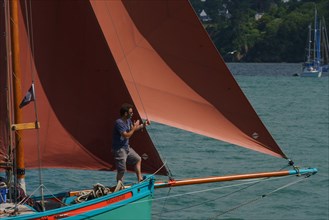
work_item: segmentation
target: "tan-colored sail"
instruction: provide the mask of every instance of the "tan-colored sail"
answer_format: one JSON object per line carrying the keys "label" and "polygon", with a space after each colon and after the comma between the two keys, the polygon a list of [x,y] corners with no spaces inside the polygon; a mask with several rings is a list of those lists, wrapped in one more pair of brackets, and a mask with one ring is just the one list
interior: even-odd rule
{"label": "tan-colored sail", "polygon": [[[20,23],[21,66],[23,73],[22,85],[23,95],[31,86],[31,70],[36,73],[35,85],[40,127],[41,163],[43,167],[54,167],[88,169],[114,169],[111,152],[112,126],[119,113],[120,105],[125,102],[135,103],[139,113],[135,114],[136,119],[143,117],[158,122],[204,135],[274,156],[286,157],[264,126],[235,81],[201,24],[187,0],[177,1],[156,0],[120,1],[66,1],[48,0],[46,1],[32,1],[33,28],[30,29],[33,37],[34,52],[33,57],[27,35],[27,17],[25,7],[21,4]],[[138,153],[146,159],[143,163],[143,172],[153,173],[161,167],[163,163],[147,132],[142,132],[131,140],[132,145]],[[37,155],[36,130],[26,130],[24,136],[26,167],[38,167]],[[35,122],[34,105],[27,105],[22,109],[24,122]],[[167,174],[166,168],[162,168],[159,173]],[[1,118],[3,114],[3,103],[1,103]]]}
{"label": "tan-colored sail", "polygon": [[268,154],[280,157],[286,157],[262,123],[237,84],[194,12],[188,1],[139,0],[141,1],[91,1],[96,15],[108,44],[112,52],[131,95],[143,118],[147,116],[152,120],[245,147]]}
{"label": "tan-colored sail", "polygon": [[[103,35],[90,3],[86,1],[55,1],[31,1],[33,16],[33,26],[30,30],[33,37],[34,53],[33,57],[27,35],[27,23],[25,12],[31,9],[25,10],[25,5],[21,4],[20,17],[20,31],[21,67],[23,72],[22,85],[23,94],[31,87],[31,63],[32,61],[32,71],[36,72],[35,86],[40,128],[41,163],[42,167],[74,168],[85,169],[110,170],[115,168],[111,151],[112,133],[115,119],[119,118],[119,111],[123,102],[133,102],[125,85]],[[147,132],[140,132],[132,141],[132,145],[139,154],[145,158],[142,166],[143,172],[152,173],[160,169],[158,174],[167,174],[166,168],[160,168],[164,165]],[[36,142],[37,138],[36,131],[26,130],[24,134],[24,139],[26,167],[31,168],[38,167],[39,163],[37,159],[38,151]],[[34,106],[30,104],[22,108],[23,122],[35,121]],[[135,118],[140,118],[136,111]]]}
{"label": "tan-colored sail", "polygon": [[[7,46],[8,42],[6,42],[6,38],[2,35],[0,38],[0,165],[4,164],[5,166],[9,161],[9,156],[8,151],[10,151],[8,148],[10,141],[10,137],[9,139],[10,133],[9,119],[8,104],[8,88],[7,84],[8,80],[7,68],[9,68],[6,61],[8,57],[7,54]],[[6,29],[5,8],[3,5],[0,10],[0,33],[6,33]]]}

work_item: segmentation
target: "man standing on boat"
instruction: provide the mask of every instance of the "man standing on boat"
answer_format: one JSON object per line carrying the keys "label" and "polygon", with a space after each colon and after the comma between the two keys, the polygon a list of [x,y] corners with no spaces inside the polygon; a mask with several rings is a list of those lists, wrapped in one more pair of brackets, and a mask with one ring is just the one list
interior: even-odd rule
{"label": "man standing on boat", "polygon": [[123,181],[123,177],[126,170],[126,164],[134,165],[134,168],[139,182],[142,181],[141,166],[141,157],[130,147],[129,142],[130,137],[134,134],[134,132],[139,130],[149,125],[151,121],[147,120],[141,124],[139,120],[132,122],[131,118],[133,114],[133,106],[126,103],[121,106],[120,113],[120,118],[116,120],[115,125],[113,131],[113,141],[112,150],[114,157],[116,165],[117,171],[117,178],[116,176],[117,181]]}

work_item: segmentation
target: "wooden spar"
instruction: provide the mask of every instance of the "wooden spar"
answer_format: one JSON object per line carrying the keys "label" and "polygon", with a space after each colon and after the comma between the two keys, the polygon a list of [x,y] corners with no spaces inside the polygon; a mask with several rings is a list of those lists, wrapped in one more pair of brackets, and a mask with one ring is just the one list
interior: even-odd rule
{"label": "wooden spar", "polygon": [[12,130],[18,131],[19,130],[37,129],[41,128],[40,127],[40,123],[38,122],[33,122],[29,123],[25,123],[17,124],[12,124]]}
{"label": "wooden spar", "polygon": [[[22,99],[21,86],[21,77],[20,58],[19,60],[20,53],[19,44],[18,9],[18,0],[13,0],[8,2],[10,2],[11,26],[11,34],[12,38],[11,42],[12,52],[13,79],[14,102],[14,106],[15,112],[14,110],[15,123],[19,125],[22,121],[22,116],[19,110],[19,105]],[[18,183],[24,191],[26,191],[25,186],[25,176],[24,153],[24,149],[20,140],[22,139],[22,133],[20,130],[16,130],[15,135],[16,151],[15,149],[16,154],[17,166],[17,173]]]}
{"label": "wooden spar", "polygon": [[179,180],[171,180],[167,182],[155,182],[154,187],[157,188],[174,187],[188,185],[204,184],[207,183],[221,182],[237,180],[250,179],[264,178],[269,177],[278,177],[290,175],[300,175],[313,174],[317,173],[317,169],[315,168],[307,168],[309,169],[295,170],[276,171],[270,172],[255,173],[243,174],[234,175],[222,176],[212,177],[198,178]]}

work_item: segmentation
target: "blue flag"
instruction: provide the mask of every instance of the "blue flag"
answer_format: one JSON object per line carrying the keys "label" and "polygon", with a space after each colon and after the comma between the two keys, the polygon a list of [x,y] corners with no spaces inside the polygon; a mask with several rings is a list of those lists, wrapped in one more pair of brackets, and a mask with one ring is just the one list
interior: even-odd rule
{"label": "blue flag", "polygon": [[19,108],[21,108],[30,103],[30,102],[35,100],[34,89],[34,85],[31,85],[31,86],[27,93],[22,101],[19,106]]}

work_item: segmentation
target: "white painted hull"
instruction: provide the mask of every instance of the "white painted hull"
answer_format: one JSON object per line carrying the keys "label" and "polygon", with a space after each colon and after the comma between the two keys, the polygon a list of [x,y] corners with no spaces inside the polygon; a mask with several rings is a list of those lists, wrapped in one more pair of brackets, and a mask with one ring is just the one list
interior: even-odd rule
{"label": "white painted hull", "polygon": [[309,70],[306,70],[302,71],[302,72],[300,76],[303,77],[321,77],[322,73],[323,72],[318,70],[314,70],[308,71]]}

